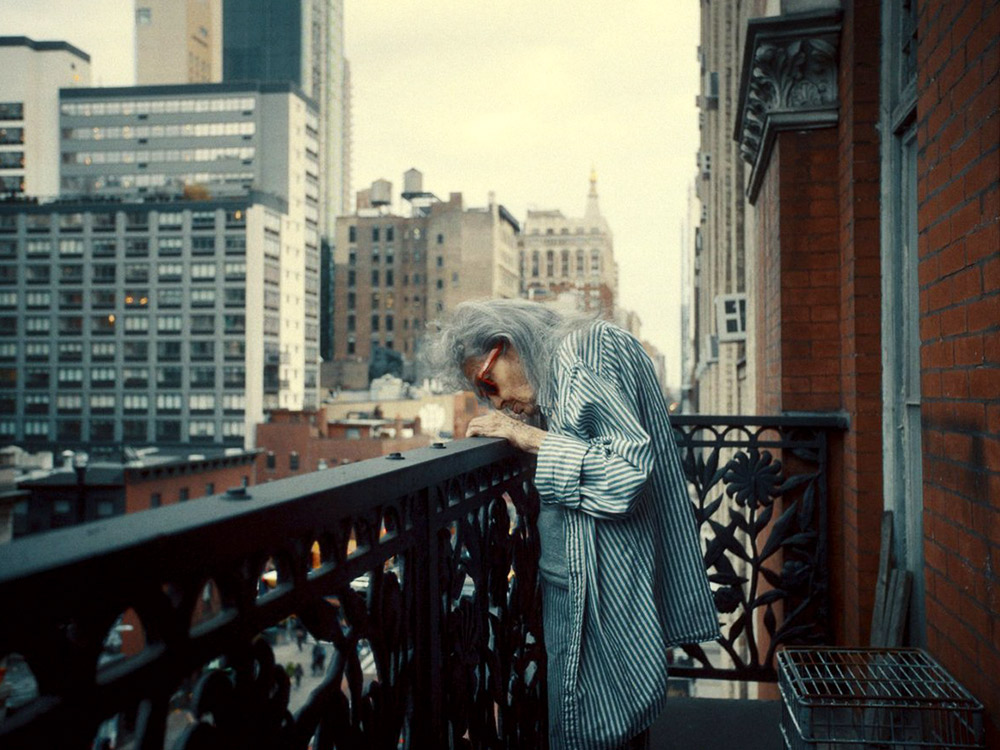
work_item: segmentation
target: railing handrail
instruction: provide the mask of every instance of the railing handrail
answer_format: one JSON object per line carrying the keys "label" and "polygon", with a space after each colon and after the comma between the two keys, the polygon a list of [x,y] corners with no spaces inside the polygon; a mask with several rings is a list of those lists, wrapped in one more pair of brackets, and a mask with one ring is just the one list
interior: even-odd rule
{"label": "railing handrail", "polygon": [[[296,526],[304,512],[297,511],[292,519],[287,516],[287,506],[305,504],[309,513],[345,515],[365,504],[356,491],[361,487],[384,483],[418,487],[432,485],[477,466],[511,457],[516,452],[502,439],[475,438],[446,444],[445,450],[429,446],[402,453],[402,460],[382,457],[247,487],[248,498],[232,498],[223,493],[149,510],[30,535],[0,546],[0,600],[20,581],[32,581],[45,571],[62,570],[97,558],[140,553],[150,545],[199,529],[210,535],[218,528],[246,522],[246,518],[264,514],[269,521],[301,532],[302,526]],[[254,545],[252,540],[240,537],[228,541],[234,545]],[[331,492],[338,501],[336,509],[319,506],[331,498]],[[170,560],[171,571],[185,561]]]}
{"label": "railing handrail", "polygon": [[845,430],[849,428],[850,422],[849,415],[845,412],[796,412],[779,415],[725,415],[703,414],[671,414],[670,419],[672,426],[743,426],[752,425],[777,428],[808,427],[836,430]]}

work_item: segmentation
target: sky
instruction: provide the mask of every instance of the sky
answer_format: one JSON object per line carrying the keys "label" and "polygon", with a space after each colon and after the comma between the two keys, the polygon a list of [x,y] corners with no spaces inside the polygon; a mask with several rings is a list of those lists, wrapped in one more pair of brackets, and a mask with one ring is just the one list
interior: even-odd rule
{"label": "sky", "polygon": [[[680,319],[682,228],[688,212],[688,189],[696,173],[699,3],[689,0],[637,0],[618,7],[599,0],[507,0],[503,3],[466,0],[345,0],[345,53],[351,64],[353,123],[352,190],[363,189],[379,177],[390,180],[398,197],[404,172],[414,166],[424,174],[424,189],[443,197],[461,191],[467,206],[486,206],[490,193],[522,222],[528,209],[559,209],[568,217],[583,216],[592,168],[596,172],[601,211],[611,227],[619,273],[619,304],[639,313],[643,335],[666,355],[668,384],[680,383]],[[70,42],[91,56],[92,85],[121,86],[134,84],[133,0],[0,0],[0,34]]]}

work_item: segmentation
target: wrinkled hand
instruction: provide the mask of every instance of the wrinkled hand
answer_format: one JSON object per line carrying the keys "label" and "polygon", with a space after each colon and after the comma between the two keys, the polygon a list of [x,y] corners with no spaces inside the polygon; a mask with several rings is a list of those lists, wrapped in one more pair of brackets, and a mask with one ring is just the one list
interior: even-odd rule
{"label": "wrinkled hand", "polygon": [[516,448],[536,455],[547,433],[543,430],[524,423],[498,411],[492,411],[485,415],[477,417],[470,421],[466,435],[468,437],[478,436],[503,438]]}

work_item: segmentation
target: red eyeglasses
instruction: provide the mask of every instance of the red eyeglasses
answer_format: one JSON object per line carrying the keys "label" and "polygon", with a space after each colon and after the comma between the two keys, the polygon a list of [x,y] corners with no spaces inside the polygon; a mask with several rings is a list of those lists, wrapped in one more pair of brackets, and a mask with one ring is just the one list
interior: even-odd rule
{"label": "red eyeglasses", "polygon": [[476,375],[474,381],[474,385],[481,398],[486,399],[493,395],[497,394],[499,389],[497,384],[489,378],[489,372],[503,348],[503,344],[498,344],[491,350],[482,367]]}

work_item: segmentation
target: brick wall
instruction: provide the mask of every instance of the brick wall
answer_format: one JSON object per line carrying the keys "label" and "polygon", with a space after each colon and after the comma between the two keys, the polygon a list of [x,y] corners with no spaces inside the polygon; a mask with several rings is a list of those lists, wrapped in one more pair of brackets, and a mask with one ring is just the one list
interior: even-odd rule
{"label": "brick wall", "polygon": [[880,154],[878,137],[880,2],[845,3],[839,67],[840,118],[837,130],[840,265],[837,281],[840,298],[839,335],[841,339],[839,383],[843,409],[849,416],[851,426],[843,438],[841,489],[834,532],[839,538],[835,571],[838,618],[835,630],[839,643],[864,645],[868,643],[880,542],[880,519],[884,503],[882,469],[881,332],[880,196]]}
{"label": "brick wall", "polygon": [[[160,495],[160,505],[170,505],[181,501],[182,490],[186,490],[188,499],[193,500],[207,495],[224,493],[228,488],[241,486],[245,477],[249,486],[256,483],[256,469],[252,460],[246,457],[212,459],[206,461],[127,470],[125,494],[126,498],[126,514],[151,509],[153,494]],[[207,492],[211,484],[212,492]]]}
{"label": "brick wall", "polygon": [[962,2],[920,2],[918,20],[918,208],[924,470],[924,513],[928,644],[935,656],[987,706],[988,746],[1000,746],[997,722],[1000,717],[1000,408],[1000,136],[1000,2],[993,0]]}
{"label": "brick wall", "polygon": [[756,299],[752,307],[756,315],[755,355],[757,372],[756,385],[756,414],[780,414],[782,407],[782,376],[781,338],[782,332],[781,295],[780,174],[781,149],[775,149],[760,188],[756,205],[756,241],[749,246],[757,248],[756,256],[748,262],[756,264],[756,288],[753,293]]}

